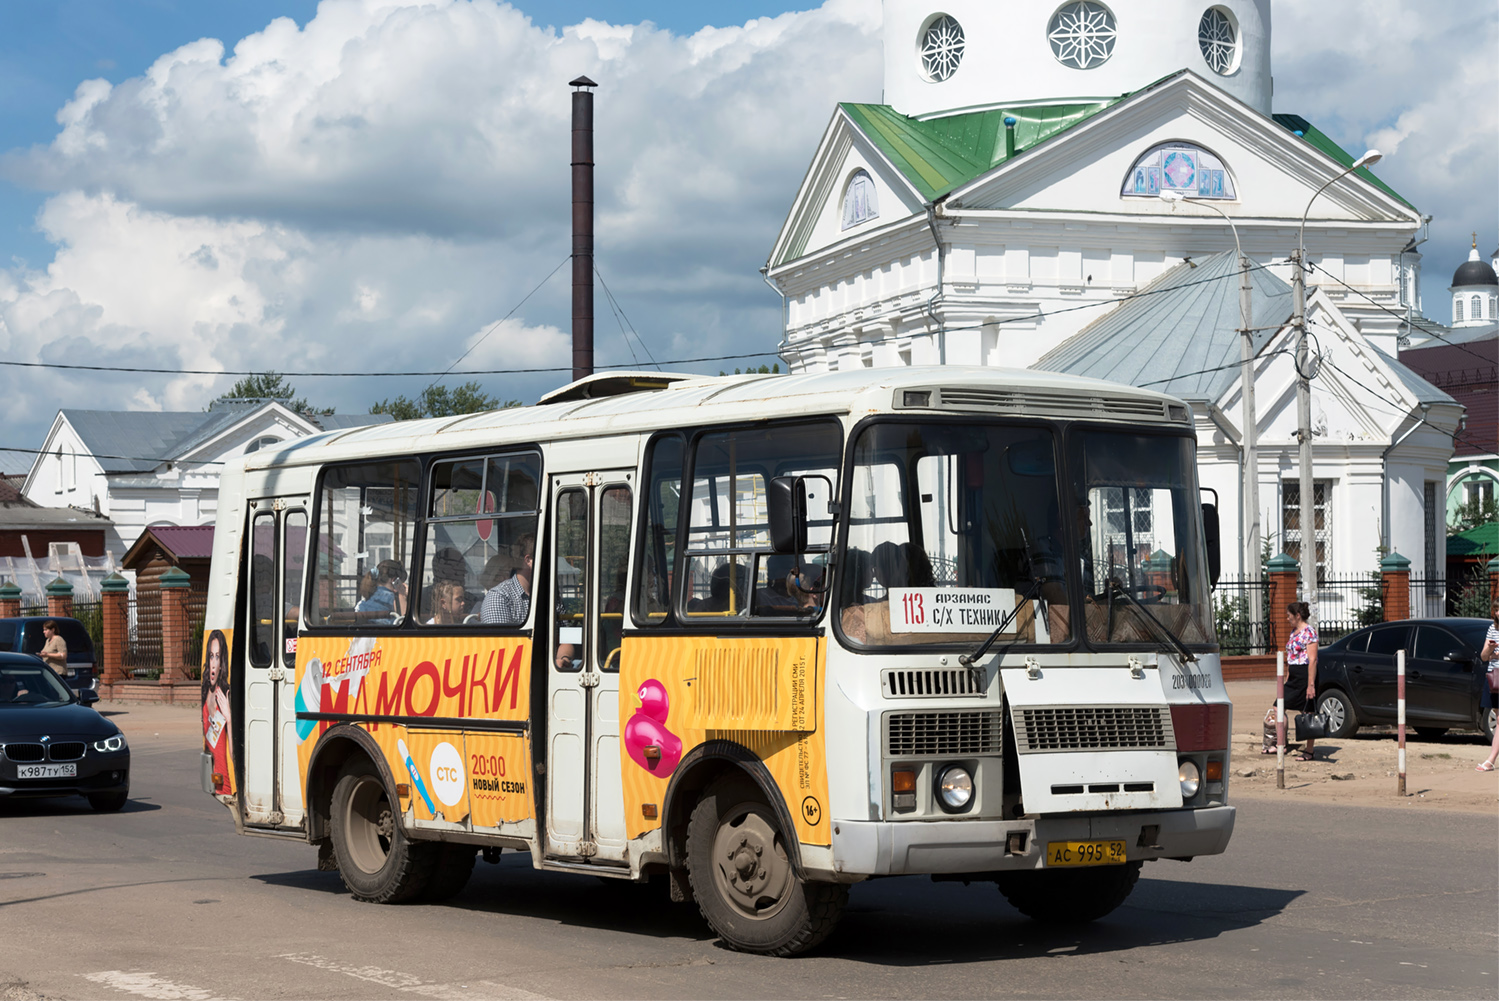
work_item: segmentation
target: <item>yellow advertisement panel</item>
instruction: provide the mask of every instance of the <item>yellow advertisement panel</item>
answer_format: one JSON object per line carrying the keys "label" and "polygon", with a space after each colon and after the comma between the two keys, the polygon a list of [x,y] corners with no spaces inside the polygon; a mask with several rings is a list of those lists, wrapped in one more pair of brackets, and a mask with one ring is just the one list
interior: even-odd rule
{"label": "yellow advertisement panel", "polygon": [[795,820],[799,841],[816,845],[830,845],[829,823],[823,818],[828,795],[820,689],[823,647],[816,637],[773,638],[625,636],[622,649],[620,689],[622,778],[628,837],[636,838],[657,827],[669,779],[684,756],[706,740],[728,740],[749,749],[764,762]]}
{"label": "yellow advertisement panel", "polygon": [[[333,724],[354,723],[369,732],[381,749],[395,781],[411,788],[400,804],[418,819],[465,823],[483,826],[531,818],[529,743],[519,726],[528,719],[530,704],[530,640],[525,637],[455,636],[303,636],[297,642],[296,699],[299,764],[304,777],[318,738]],[[484,726],[499,720],[518,724],[514,734],[486,732]]]}

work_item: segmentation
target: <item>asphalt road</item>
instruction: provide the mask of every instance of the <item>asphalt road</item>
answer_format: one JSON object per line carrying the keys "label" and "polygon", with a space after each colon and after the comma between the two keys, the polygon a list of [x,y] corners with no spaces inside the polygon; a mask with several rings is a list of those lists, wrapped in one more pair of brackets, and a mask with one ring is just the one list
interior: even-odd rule
{"label": "asphalt road", "polygon": [[94,815],[83,800],[0,802],[0,999],[149,998],[189,1001],[212,998],[937,997],[1499,997],[1499,816],[1242,800],[1235,839],[1224,857],[1148,864],[1133,897],[1112,916],[1078,931],[1035,926],[1008,906],[991,884],[937,884],[913,876],[858,885],[839,931],[813,956],[777,961],[722,949],[691,907],[669,904],[664,889],[533,872],[524,856],[507,854],[498,866],[479,863],[469,887],[448,905],[381,907],[352,901],[335,873],[318,873],[310,846],[235,835],[228,812],[197,790],[196,748],[189,725],[138,734],[124,717],[134,753],[133,800],[121,814]]}

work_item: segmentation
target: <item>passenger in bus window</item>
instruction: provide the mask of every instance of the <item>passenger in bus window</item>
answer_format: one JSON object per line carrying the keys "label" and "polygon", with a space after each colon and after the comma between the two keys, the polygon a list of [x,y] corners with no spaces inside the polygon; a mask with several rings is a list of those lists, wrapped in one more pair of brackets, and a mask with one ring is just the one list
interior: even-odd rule
{"label": "passenger in bus window", "polygon": [[407,577],[406,571],[399,561],[389,559],[379,562],[374,576],[376,585],[372,594],[356,604],[356,611],[367,624],[380,625],[395,624],[406,615]]}
{"label": "passenger in bus window", "polygon": [[822,603],[822,581],[823,573],[820,567],[795,568],[787,577],[786,586],[788,595],[795,603],[797,614],[806,615],[819,613]]}
{"label": "passenger in bus window", "polygon": [[518,563],[514,575],[491,588],[486,594],[480,609],[480,619],[481,623],[518,626],[526,621],[530,606],[536,540],[534,534],[526,534],[519,540],[513,553]]}
{"label": "passenger in bus window", "polygon": [[428,625],[457,625],[463,623],[467,606],[465,591],[462,581],[449,579],[437,579],[432,586],[433,594],[432,617],[427,620]]}

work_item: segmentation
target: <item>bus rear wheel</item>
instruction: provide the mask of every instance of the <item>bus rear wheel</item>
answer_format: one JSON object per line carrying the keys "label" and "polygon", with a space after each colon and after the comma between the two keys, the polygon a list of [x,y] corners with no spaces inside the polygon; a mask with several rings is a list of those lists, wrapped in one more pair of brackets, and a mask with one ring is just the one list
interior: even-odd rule
{"label": "bus rear wheel", "polygon": [[356,900],[378,903],[399,903],[416,897],[427,887],[437,861],[434,845],[413,843],[406,838],[398,819],[398,809],[391,801],[381,778],[371,763],[363,759],[346,764],[333,790],[331,801],[331,832],[335,855],[342,879]]}
{"label": "bus rear wheel", "polygon": [[1132,891],[1138,879],[1143,863],[1136,861],[1118,865],[1071,869],[1029,870],[1004,873],[997,880],[998,888],[1012,906],[1035,921],[1058,924],[1090,922],[1104,917],[1122,904]]}
{"label": "bus rear wheel", "polygon": [[746,778],[728,775],[710,784],[696,805],[689,820],[687,844],[688,872],[693,894],[706,921],[729,947],[742,951],[781,956],[797,955],[816,946],[834,930],[849,896],[846,885],[805,882],[795,875],[786,841],[794,832],[787,833],[758,787]]}

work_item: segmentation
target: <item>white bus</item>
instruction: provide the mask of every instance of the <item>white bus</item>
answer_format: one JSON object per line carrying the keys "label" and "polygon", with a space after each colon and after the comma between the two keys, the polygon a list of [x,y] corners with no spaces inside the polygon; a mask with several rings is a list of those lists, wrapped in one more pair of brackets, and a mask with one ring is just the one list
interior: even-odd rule
{"label": "white bus", "polygon": [[1093,920],[1124,901],[1146,861],[1224,852],[1236,814],[1227,801],[1232,707],[1222,685],[1210,596],[1217,512],[1199,500],[1191,409],[1169,396],[1097,381],[990,368],[932,367],[795,376],[699,377],[643,373],[594,376],[554,392],[537,406],[329,433],[247,456],[222,476],[206,629],[203,780],[245,833],[309,841],[359,900],[393,903],[450,896],[463,888],[477,859],[525,851],[535,868],[639,881],[664,873],[673,900],[695,899],[708,923],[733,948],[788,956],[818,944],[835,925],[853,882],[908,873],[992,883],[1035,920]]}

